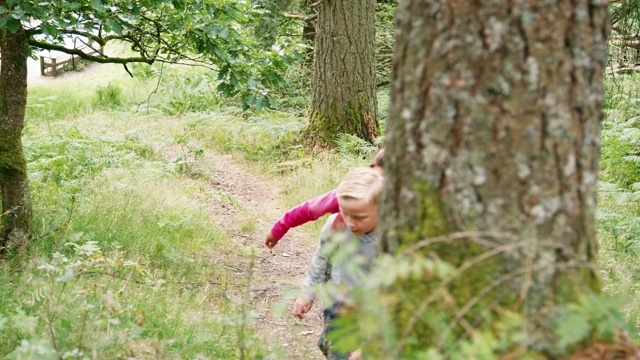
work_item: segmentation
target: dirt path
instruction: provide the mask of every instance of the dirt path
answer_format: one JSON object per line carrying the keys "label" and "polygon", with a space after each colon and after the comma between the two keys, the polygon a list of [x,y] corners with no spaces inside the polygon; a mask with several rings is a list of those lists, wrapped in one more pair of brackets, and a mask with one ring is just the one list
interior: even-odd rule
{"label": "dirt path", "polygon": [[[253,325],[259,338],[270,344],[270,347],[280,346],[287,352],[282,359],[325,359],[315,345],[322,328],[321,312],[317,304],[303,321],[296,321],[290,313],[291,296],[296,292],[291,290],[298,288],[306,273],[310,258],[315,250],[317,240],[307,233],[299,229],[292,229],[273,250],[269,251],[264,245],[264,239],[272,223],[287,210],[279,198],[277,182],[266,176],[254,173],[228,155],[213,154],[208,156],[206,160],[214,169],[206,186],[211,191],[220,195],[212,197],[209,202],[213,208],[214,218],[228,233],[233,234],[233,242],[241,246],[249,246],[253,244],[257,249],[252,275],[251,288],[251,303],[255,312]],[[249,268],[250,256],[233,260],[240,262],[243,268]]]}
{"label": "dirt path", "polygon": [[[317,245],[317,239],[301,229],[292,229],[271,252],[264,245],[264,239],[272,223],[288,209],[280,198],[277,180],[250,170],[249,166],[245,165],[229,156],[208,151],[198,163],[208,170],[203,185],[211,196],[201,199],[210,207],[213,218],[220,226],[233,236],[232,240],[239,250],[233,253],[220,252],[206,255],[211,257],[216,265],[229,269],[236,269],[239,282],[246,277],[246,270],[251,267],[251,256],[237,255],[253,247],[256,251],[252,269],[250,298],[253,311],[251,325],[259,339],[268,344],[270,348],[281,347],[285,353],[277,359],[324,359],[316,344],[322,328],[321,312],[317,303],[303,321],[296,321],[290,313],[290,305],[306,273],[309,261]],[[88,82],[104,81],[105,72],[111,78],[127,75],[114,65],[90,64],[81,72],[67,72],[56,78],[40,76],[38,61],[29,60],[29,84],[45,84],[62,82],[79,77]],[[180,151],[177,146],[164,149],[166,157],[173,157]],[[228,295],[240,302],[243,296],[240,290]]]}

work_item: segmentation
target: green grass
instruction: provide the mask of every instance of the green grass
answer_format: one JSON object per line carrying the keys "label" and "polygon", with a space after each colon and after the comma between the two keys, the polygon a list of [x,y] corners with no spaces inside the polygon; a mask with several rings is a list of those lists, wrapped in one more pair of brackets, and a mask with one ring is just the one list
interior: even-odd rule
{"label": "green grass", "polygon": [[[158,93],[146,109],[135,110],[144,90],[155,87],[156,80],[123,79],[116,76],[98,86],[63,79],[54,86],[36,85],[31,87],[24,138],[31,183],[36,241],[0,264],[0,358],[90,358],[102,359],[125,358],[197,358],[236,359],[240,345],[251,359],[269,353],[244,324],[243,308],[229,302],[224,293],[244,289],[246,279],[215,263],[215,254],[245,254],[249,250],[230,245],[230,235],[218,227],[204,201],[208,190],[181,167],[187,162],[196,167],[197,157],[178,158],[193,146],[199,146],[200,118],[210,119],[210,114],[183,116],[176,109],[164,110],[157,105],[172,94]],[[220,112],[215,115],[216,119],[227,115]]]}

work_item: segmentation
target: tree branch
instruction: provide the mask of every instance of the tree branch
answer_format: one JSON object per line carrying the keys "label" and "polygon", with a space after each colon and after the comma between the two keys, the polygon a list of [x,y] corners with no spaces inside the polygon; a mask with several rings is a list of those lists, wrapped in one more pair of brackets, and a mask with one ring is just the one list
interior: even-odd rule
{"label": "tree branch", "polygon": [[606,75],[618,74],[626,74],[640,72],[640,67],[623,67],[621,68],[613,69],[606,72]]}
{"label": "tree branch", "polygon": [[28,44],[42,49],[59,51],[67,54],[80,56],[80,58],[100,63],[117,63],[124,64],[128,63],[141,62],[149,64],[152,64],[156,59],[144,57],[110,57],[103,54],[99,56],[89,55],[78,49],[70,49],[65,46],[43,42],[30,38]]}
{"label": "tree branch", "polygon": [[319,16],[316,14],[308,15],[304,15],[289,13],[285,12],[281,14],[283,15],[282,16],[286,18],[299,19],[304,21],[308,21],[316,19]]}

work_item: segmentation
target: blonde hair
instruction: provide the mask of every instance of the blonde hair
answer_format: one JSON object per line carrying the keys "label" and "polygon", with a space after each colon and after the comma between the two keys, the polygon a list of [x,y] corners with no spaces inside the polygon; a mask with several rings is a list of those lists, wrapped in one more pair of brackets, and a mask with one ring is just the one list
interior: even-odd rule
{"label": "blonde hair", "polygon": [[340,183],[337,188],[337,195],[339,199],[347,200],[348,199],[364,200],[373,205],[378,205],[383,182],[381,172],[369,167],[357,167],[346,174]]}

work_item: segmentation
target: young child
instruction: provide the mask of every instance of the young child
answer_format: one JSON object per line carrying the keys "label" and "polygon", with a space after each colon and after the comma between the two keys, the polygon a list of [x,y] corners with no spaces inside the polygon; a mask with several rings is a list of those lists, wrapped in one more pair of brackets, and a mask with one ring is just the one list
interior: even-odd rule
{"label": "young child", "polygon": [[[336,190],[334,189],[324,194],[304,202],[286,212],[272,227],[266,237],[265,245],[269,248],[273,248],[286,233],[290,229],[318,219],[324,215],[338,213],[339,211]],[[380,149],[374,156],[369,166],[382,172],[383,167],[384,149]],[[343,222],[342,216],[338,215],[333,225],[334,229],[341,229]]]}
{"label": "young child", "polygon": [[[338,214],[330,216],[323,228],[320,237],[320,245],[310,264],[307,278],[304,283],[303,288],[304,295],[298,298],[293,305],[293,315],[301,320],[311,308],[314,301],[312,286],[331,281],[334,286],[331,291],[332,304],[324,310],[325,328],[319,340],[318,345],[328,359],[347,359],[351,360],[360,358],[359,352],[355,351],[350,354],[339,354],[331,350],[331,343],[327,339],[327,335],[334,330],[332,325],[335,319],[340,316],[340,310],[348,299],[349,292],[360,282],[361,276],[369,271],[373,259],[376,253],[376,238],[374,233],[377,223],[377,207],[383,182],[381,172],[372,168],[360,167],[352,170],[343,178],[336,191],[340,212],[343,216],[346,227],[342,232],[332,232],[331,227]],[[352,268],[354,264],[345,264],[346,261],[352,262],[356,261],[360,272],[346,271],[348,265]],[[339,258],[332,255],[347,249],[354,249],[354,254],[342,254]],[[352,246],[345,246],[346,242],[357,242]]]}

